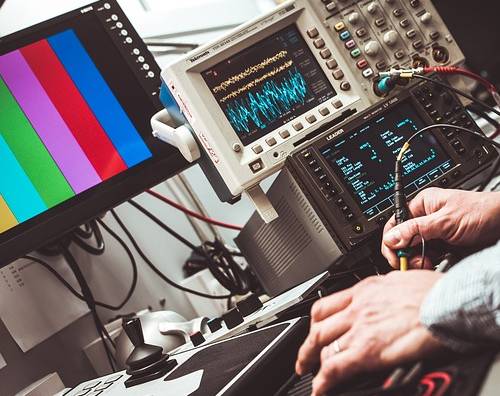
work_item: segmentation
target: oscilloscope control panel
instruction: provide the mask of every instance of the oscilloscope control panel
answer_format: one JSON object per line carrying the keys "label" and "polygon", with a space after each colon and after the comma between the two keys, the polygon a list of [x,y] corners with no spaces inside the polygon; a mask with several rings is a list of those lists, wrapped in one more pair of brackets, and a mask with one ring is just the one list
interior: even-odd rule
{"label": "oscilloscope control panel", "polygon": [[[415,132],[428,125],[436,123],[445,123],[480,130],[456,96],[429,82],[423,82],[385,102],[372,108],[341,128],[335,128],[291,155],[287,161],[285,167],[306,195],[325,225],[346,250],[352,249],[385,224],[393,212],[394,166],[396,156],[404,142]],[[444,128],[421,134],[410,147],[403,160],[405,192],[410,198],[428,186],[451,187],[460,186],[490,165],[499,156],[494,148],[480,139],[454,129]]]}
{"label": "oscilloscope control panel", "polygon": [[381,100],[373,93],[373,80],[377,73],[392,67],[406,68],[410,67],[456,65],[464,62],[464,56],[448,29],[430,0],[310,0],[311,5],[329,31],[341,56],[345,57],[350,68],[361,83],[365,92],[372,104]]}
{"label": "oscilloscope control panel", "polygon": [[329,32],[314,13],[307,1],[298,0],[285,3],[269,13],[240,27],[218,40],[191,52],[162,71],[162,79],[193,131],[204,152],[199,163],[222,201],[231,202],[245,191],[252,199],[259,182],[280,168],[288,154],[328,128],[341,123],[369,106],[361,86],[342,56],[338,56],[336,45]]}

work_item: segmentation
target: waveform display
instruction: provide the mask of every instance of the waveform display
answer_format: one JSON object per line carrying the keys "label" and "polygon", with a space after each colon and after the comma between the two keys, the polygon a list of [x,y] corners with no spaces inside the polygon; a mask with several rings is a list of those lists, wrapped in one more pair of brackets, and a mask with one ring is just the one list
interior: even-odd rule
{"label": "waveform display", "polygon": [[259,84],[266,80],[271,78],[284,71],[288,69],[293,65],[293,61],[290,60],[277,67],[261,76],[248,83],[227,95],[221,98],[220,101],[222,103],[226,102],[229,99],[233,99],[245,92],[250,90],[254,88]]}
{"label": "waveform display", "polygon": [[226,91],[230,86],[235,84],[262,70],[263,70],[271,64],[275,63],[284,58],[288,56],[288,51],[282,50],[276,54],[263,60],[263,61],[247,68],[243,71],[229,78],[222,82],[218,85],[212,88],[213,92],[217,93],[221,91]]}
{"label": "waveform display", "polygon": [[[365,124],[360,128],[353,131],[339,141],[330,144],[322,150],[322,154],[336,171],[343,179],[365,213],[373,215],[379,212],[378,205],[385,202],[381,207],[387,207],[394,188],[394,161],[403,144],[411,134],[421,128],[424,124],[413,107],[406,102],[392,109],[387,114]],[[414,142],[406,154],[403,161],[403,171],[405,178],[405,185],[415,184],[415,189],[431,180],[429,175],[450,167],[452,161],[441,148],[431,133],[421,137]]]}
{"label": "waveform display", "polygon": [[304,103],[308,93],[308,86],[301,72],[296,68],[288,71],[281,82],[271,81],[267,81],[260,90],[254,93],[250,92],[243,98],[229,103],[226,110],[226,116],[233,127],[237,132],[244,133],[249,133],[251,130],[251,123],[261,129],[266,128],[267,124],[281,117],[292,110],[296,105]]}
{"label": "waveform display", "polygon": [[292,24],[274,33],[204,71],[201,74],[210,91],[217,102],[223,115],[227,120],[222,127],[232,128],[242,143],[246,146],[335,96],[336,93],[308,45],[295,25]]}

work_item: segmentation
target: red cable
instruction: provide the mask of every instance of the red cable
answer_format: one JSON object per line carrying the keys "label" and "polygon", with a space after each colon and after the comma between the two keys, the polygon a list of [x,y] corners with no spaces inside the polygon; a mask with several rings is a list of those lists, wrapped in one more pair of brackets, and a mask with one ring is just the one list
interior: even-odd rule
{"label": "red cable", "polygon": [[435,383],[432,380],[427,378],[427,376],[420,381],[420,384],[426,386],[426,390],[422,396],[432,396],[436,386],[435,387]]}
{"label": "red cable", "polygon": [[434,72],[446,74],[460,74],[466,76],[475,80],[479,82],[486,87],[489,92],[497,92],[495,85],[479,75],[468,70],[459,67],[451,66],[436,66],[432,67],[424,67],[424,73],[429,73]]}
{"label": "red cable", "polygon": [[432,372],[426,375],[424,378],[425,379],[433,380],[438,379],[443,381],[443,383],[439,388],[435,394],[434,396],[443,396],[451,384],[452,380],[452,378],[450,374],[446,372],[442,371],[435,371],[437,372]]}
{"label": "red cable", "polygon": [[207,223],[226,228],[239,231],[243,228],[242,227],[235,225],[222,222],[203,215],[193,211],[181,205],[158,193],[152,190],[146,190],[147,193],[158,199],[179,210],[190,216],[198,219]]}

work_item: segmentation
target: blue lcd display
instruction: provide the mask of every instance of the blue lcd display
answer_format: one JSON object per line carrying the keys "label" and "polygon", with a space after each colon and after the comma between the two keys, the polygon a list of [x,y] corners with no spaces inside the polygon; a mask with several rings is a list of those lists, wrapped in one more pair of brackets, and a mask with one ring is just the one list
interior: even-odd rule
{"label": "blue lcd display", "polygon": [[[426,125],[409,102],[403,102],[384,114],[377,117],[350,132],[343,134],[339,140],[334,141],[321,149],[321,153],[337,174],[341,176],[345,184],[357,201],[363,212],[370,218],[393,205],[392,198],[394,183],[394,165],[396,157],[405,141],[414,133]],[[444,151],[432,133],[424,133],[413,142],[411,148],[406,152],[403,162],[405,189],[406,193],[410,194],[421,188],[453,167],[454,162]]]}

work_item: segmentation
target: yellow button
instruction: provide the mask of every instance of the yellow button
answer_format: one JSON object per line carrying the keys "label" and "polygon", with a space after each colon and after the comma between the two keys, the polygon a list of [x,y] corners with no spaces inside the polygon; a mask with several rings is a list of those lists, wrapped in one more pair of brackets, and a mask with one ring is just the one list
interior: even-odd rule
{"label": "yellow button", "polygon": [[338,32],[344,29],[345,28],[345,24],[342,22],[340,22],[336,24],[335,23],[334,27],[337,32]]}

